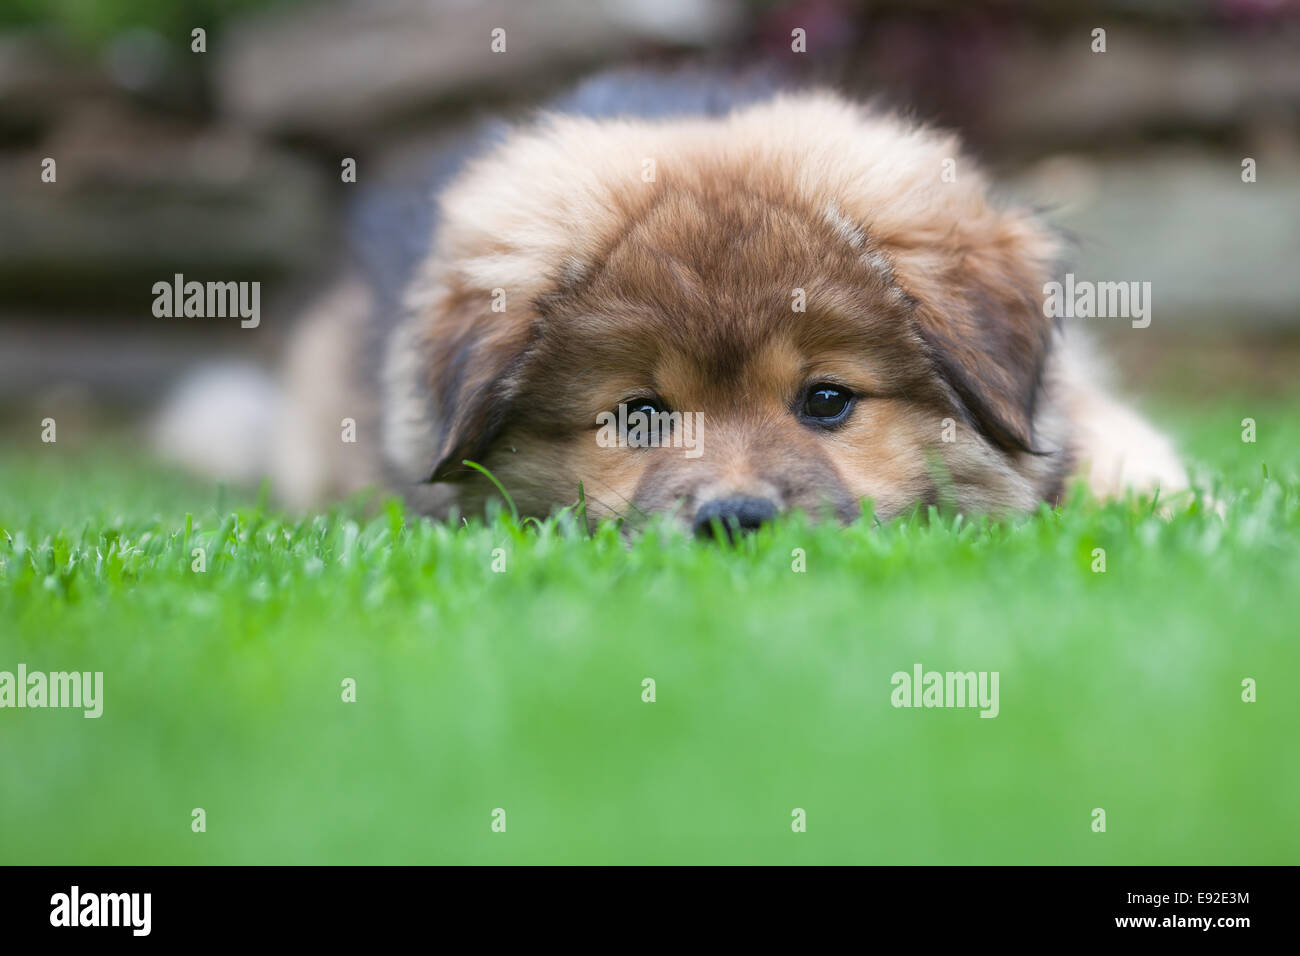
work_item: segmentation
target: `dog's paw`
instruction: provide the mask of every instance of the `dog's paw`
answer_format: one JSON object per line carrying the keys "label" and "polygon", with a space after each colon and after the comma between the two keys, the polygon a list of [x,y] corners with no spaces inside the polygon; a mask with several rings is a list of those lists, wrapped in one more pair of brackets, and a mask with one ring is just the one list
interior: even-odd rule
{"label": "dog's paw", "polygon": [[1075,434],[1076,475],[1085,481],[1093,494],[1101,500],[1113,500],[1130,494],[1157,495],[1169,504],[1184,494],[1190,494],[1188,474],[1172,442],[1133,410],[1098,392],[1094,392],[1075,411]]}
{"label": "dog's paw", "polygon": [[253,483],[266,474],[275,412],[280,400],[280,391],[269,374],[251,363],[230,362],[209,365],[187,374],[153,419],[149,429],[151,442],[160,457],[209,478],[240,483]]}

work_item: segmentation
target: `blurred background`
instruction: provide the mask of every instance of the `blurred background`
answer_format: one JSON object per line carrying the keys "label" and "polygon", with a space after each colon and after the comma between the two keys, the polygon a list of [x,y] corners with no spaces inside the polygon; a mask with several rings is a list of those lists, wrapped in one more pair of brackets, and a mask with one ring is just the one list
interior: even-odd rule
{"label": "blurred background", "polygon": [[[1152,282],[1153,325],[1137,331],[1121,320],[1094,320],[1129,385],[1188,402],[1210,401],[1223,390],[1294,394],[1300,339],[1300,0],[1052,0],[991,3],[791,0],[7,0],[0,7],[0,419],[9,429],[57,413],[60,440],[74,440],[151,408],[196,363],[231,356],[271,365],[301,305],[340,264],[348,205],[361,187],[397,177],[437,142],[486,114],[518,115],[597,69],[638,64],[706,63],[742,69],[768,66],[883,100],[960,132],[1011,192],[1037,202],[1078,240],[1071,269],[1081,279]],[[154,318],[152,285],[179,272],[188,279],[262,281],[262,325],[253,332],[231,320]],[[340,182],[341,158],[356,158],[359,185]],[[488,52],[494,27],[507,30],[507,53]],[[794,28],[806,30],[807,53],[790,51]],[[45,157],[57,161],[57,182],[40,181]],[[1242,182],[1243,159],[1255,159],[1257,182]],[[1091,52],[1095,28],[1106,30],[1106,53]],[[192,51],[194,28],[204,29],[206,52]]]}

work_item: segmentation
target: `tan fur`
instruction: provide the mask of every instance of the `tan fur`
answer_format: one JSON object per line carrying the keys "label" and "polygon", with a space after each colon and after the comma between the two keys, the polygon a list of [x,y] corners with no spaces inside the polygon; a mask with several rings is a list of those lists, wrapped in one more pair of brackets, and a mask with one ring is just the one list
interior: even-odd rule
{"label": "tan fur", "polygon": [[[950,138],[820,93],[788,95],[717,120],[605,121],[552,116],[523,128],[471,167],[441,196],[442,218],[433,252],[408,294],[406,316],[387,344],[380,401],[385,469],[397,486],[432,511],[479,507],[493,490],[461,461],[487,464],[526,513],[542,514],[575,501],[581,481],[594,517],[669,512],[688,518],[706,501],[738,493],[848,520],[868,497],[885,517],[929,501],[980,511],[1026,511],[1058,495],[1076,459],[1102,494],[1186,483],[1177,459],[1155,432],[1107,396],[1070,357],[1041,308],[1041,290],[1057,251],[1053,236],[1025,213],[993,206],[985,179]],[[596,443],[596,415],[647,393],[704,418],[704,456],[691,460],[678,448],[602,448]],[[795,415],[805,388],[826,379],[862,396],[847,423],[834,431],[810,426]],[[956,182],[941,181],[944,159],[956,159]],[[806,312],[791,309],[795,289],[805,290]],[[505,312],[493,312],[494,289],[505,292]]]}

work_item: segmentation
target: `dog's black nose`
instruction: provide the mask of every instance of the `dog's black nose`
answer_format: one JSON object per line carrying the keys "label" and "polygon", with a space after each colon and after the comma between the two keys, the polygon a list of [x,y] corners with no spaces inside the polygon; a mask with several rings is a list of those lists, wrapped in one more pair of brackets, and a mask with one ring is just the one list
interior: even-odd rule
{"label": "dog's black nose", "polygon": [[742,496],[734,496],[707,502],[698,509],[694,523],[695,534],[702,536],[712,536],[715,532],[715,521],[720,524],[730,540],[737,534],[753,531],[774,517],[777,511],[775,504],[768,499]]}

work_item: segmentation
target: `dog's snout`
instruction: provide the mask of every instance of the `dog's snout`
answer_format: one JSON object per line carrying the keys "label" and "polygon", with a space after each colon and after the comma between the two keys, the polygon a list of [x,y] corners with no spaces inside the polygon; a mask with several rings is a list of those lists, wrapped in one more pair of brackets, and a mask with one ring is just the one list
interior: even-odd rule
{"label": "dog's snout", "polygon": [[765,498],[734,496],[707,502],[698,509],[694,523],[695,534],[712,537],[719,523],[729,538],[737,534],[751,532],[776,516],[777,508],[773,502]]}

